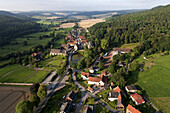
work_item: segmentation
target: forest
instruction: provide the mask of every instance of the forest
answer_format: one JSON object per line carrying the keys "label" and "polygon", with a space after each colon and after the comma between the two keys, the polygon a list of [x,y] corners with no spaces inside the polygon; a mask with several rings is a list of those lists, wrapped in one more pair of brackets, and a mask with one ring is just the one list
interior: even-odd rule
{"label": "forest", "polygon": [[[161,52],[168,51],[170,50],[170,35],[169,37],[170,31],[170,5],[167,5],[167,6],[155,8],[153,9],[134,13],[108,18],[106,23],[100,23],[93,26],[89,29],[90,35],[91,33],[90,39],[92,42],[94,46],[94,53],[102,51],[104,53],[110,50],[114,47],[119,47],[123,44],[134,43],[139,43],[138,46],[133,49],[134,55],[128,54],[117,56],[114,57],[112,63],[109,67],[108,69],[112,74],[111,80],[115,82],[118,86],[124,87],[124,86],[128,80],[128,76],[130,75],[130,72],[127,72],[125,68],[119,69],[116,64],[120,61],[132,62],[134,59],[138,58],[142,54],[147,57],[147,56],[155,53],[159,51]],[[130,70],[136,70],[139,66],[137,62],[133,62],[130,67]]]}
{"label": "forest", "polygon": [[38,24],[30,20],[21,18],[17,18],[10,16],[4,15],[0,15],[0,46],[3,46],[8,44],[11,40],[15,40],[15,38],[29,34],[36,32],[40,30],[41,30],[41,26]]}

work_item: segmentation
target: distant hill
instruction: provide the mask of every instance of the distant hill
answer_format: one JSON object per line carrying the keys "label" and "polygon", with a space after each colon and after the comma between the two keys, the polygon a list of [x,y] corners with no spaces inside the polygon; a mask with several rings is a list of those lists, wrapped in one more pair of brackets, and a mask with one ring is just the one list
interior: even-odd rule
{"label": "distant hill", "polygon": [[10,41],[15,38],[21,36],[31,33],[36,32],[40,29],[41,29],[40,25],[30,20],[26,17],[16,15],[9,12],[4,11],[0,11],[0,46],[2,46],[8,44],[9,42]]}

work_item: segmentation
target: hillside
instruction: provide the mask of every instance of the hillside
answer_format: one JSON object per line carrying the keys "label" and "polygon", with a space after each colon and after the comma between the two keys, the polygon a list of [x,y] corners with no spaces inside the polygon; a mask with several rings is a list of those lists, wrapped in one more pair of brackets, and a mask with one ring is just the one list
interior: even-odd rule
{"label": "hillside", "polygon": [[8,44],[9,42],[10,41],[15,38],[21,36],[35,32],[36,32],[40,29],[40,25],[34,22],[24,18],[21,18],[21,17],[11,13],[10,12],[0,11],[0,46],[2,46]]}
{"label": "hillside", "polygon": [[[107,47],[102,51],[106,52],[113,49],[111,48],[115,47],[120,47],[127,44],[136,43],[137,45],[130,54],[120,55],[113,57],[113,62],[124,61],[131,61],[130,67],[127,74],[122,73],[121,69],[117,68],[117,72],[112,73],[111,79],[114,83],[119,84],[119,82],[123,83],[126,85],[134,84],[141,88],[143,93],[144,94],[149,96],[149,98],[153,103],[157,107],[163,112],[168,113],[169,109],[170,95],[169,94],[169,82],[170,78],[169,73],[170,72],[169,65],[169,57],[170,45],[170,5],[154,8],[150,10],[128,14],[123,15],[118,17],[114,17],[107,19],[107,22],[97,24],[91,27],[89,31],[92,35],[90,38],[93,42],[95,44],[95,48],[103,48],[104,43]],[[141,63],[136,62],[139,58],[143,59],[144,56],[149,58],[150,67],[145,68],[148,63],[144,61],[140,62]],[[154,54],[158,55],[162,57],[154,59],[150,56]],[[140,68],[143,68],[145,70],[143,72],[139,71]],[[165,56],[161,56],[161,55],[167,54]]]}

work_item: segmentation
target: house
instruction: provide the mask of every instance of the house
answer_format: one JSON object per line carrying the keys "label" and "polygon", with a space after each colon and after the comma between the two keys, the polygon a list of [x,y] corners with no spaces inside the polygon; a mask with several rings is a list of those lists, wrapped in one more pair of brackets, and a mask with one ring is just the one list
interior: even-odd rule
{"label": "house", "polygon": [[77,43],[73,42],[68,42],[67,44],[71,46],[73,46]]}
{"label": "house", "polygon": [[126,91],[132,93],[136,93],[138,91],[135,86],[127,85],[129,86],[125,86]]}
{"label": "house", "polygon": [[73,91],[72,91],[68,93],[65,100],[69,102],[70,102],[74,101],[76,97],[76,93]]}
{"label": "house", "polygon": [[101,74],[102,75],[106,76],[106,71],[102,71]]}
{"label": "house", "polygon": [[145,102],[141,96],[139,94],[135,93],[136,94],[131,94],[130,96],[135,103],[136,105],[140,105],[144,103],[145,103]]}
{"label": "house", "polygon": [[91,67],[89,70],[90,73],[95,73],[93,72],[99,71],[99,68],[95,67]]}
{"label": "house", "polygon": [[118,110],[124,110],[124,100],[121,93],[120,93],[118,97],[117,106],[116,106]]}
{"label": "house", "polygon": [[70,45],[66,44],[62,44],[61,47],[62,47],[66,50],[68,50],[70,47]]}
{"label": "house", "polygon": [[[108,100],[113,101],[117,100],[117,106],[116,106],[118,110],[123,110],[124,108],[124,100],[122,95],[122,91],[117,85],[117,87],[110,91],[109,93]],[[112,84],[112,86],[113,86],[113,85]]]}
{"label": "house", "polygon": [[129,104],[128,105],[126,109],[126,113],[142,113],[140,111],[136,109],[132,106]]}
{"label": "house", "polygon": [[79,48],[77,44],[74,45],[74,49],[76,52]]}
{"label": "house", "polygon": [[118,100],[119,93],[118,92],[110,91],[109,93],[108,100],[111,101]]}
{"label": "house", "polygon": [[42,52],[35,53],[35,52],[31,55],[37,60],[35,61],[40,61],[42,54]]}
{"label": "house", "polygon": [[83,79],[84,80],[88,80],[89,79],[88,76],[89,78],[89,73],[83,72],[81,72],[81,76]]}
{"label": "house", "polygon": [[60,48],[61,49],[51,49],[50,54],[51,55],[61,55],[66,56],[67,55],[67,51]]}
{"label": "house", "polygon": [[63,103],[60,109],[60,113],[69,113],[71,108],[71,106],[68,102],[64,102],[66,103]]}
{"label": "house", "polygon": [[88,82],[88,84],[91,84],[99,86],[104,86],[104,82],[103,82],[101,77],[89,77]]}
{"label": "house", "polygon": [[86,89],[92,93],[95,91],[90,87],[89,87]]}
{"label": "house", "polygon": [[87,105],[85,105],[84,108],[83,113],[94,113],[94,109],[93,106]]}

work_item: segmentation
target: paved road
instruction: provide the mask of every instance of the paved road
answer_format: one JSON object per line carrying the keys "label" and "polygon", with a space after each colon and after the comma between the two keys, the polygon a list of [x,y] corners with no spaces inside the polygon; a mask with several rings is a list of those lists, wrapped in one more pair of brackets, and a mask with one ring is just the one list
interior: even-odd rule
{"label": "paved road", "polygon": [[81,98],[79,103],[77,104],[75,113],[81,113],[81,110],[83,106],[84,101],[89,97],[92,97],[96,99],[94,100],[96,100],[102,105],[106,108],[115,113],[119,113],[121,111],[116,111],[114,110],[106,104],[104,103],[94,95],[96,94],[94,92],[93,94],[87,91],[86,90],[85,88],[78,83],[75,76],[72,76],[74,84],[79,88],[82,93],[82,98]]}
{"label": "paved road", "polygon": [[60,79],[59,81],[54,81],[56,82],[52,84],[55,84],[52,89],[53,90],[49,91],[47,95],[39,105],[34,112],[35,113],[40,113],[40,112],[43,108],[47,102],[50,97],[57,91],[64,87],[65,85],[65,81],[68,80],[69,76],[67,75],[68,71],[68,70],[70,67],[71,56],[69,53],[67,58],[68,58],[67,62],[68,61],[67,63],[66,70],[64,74]]}

